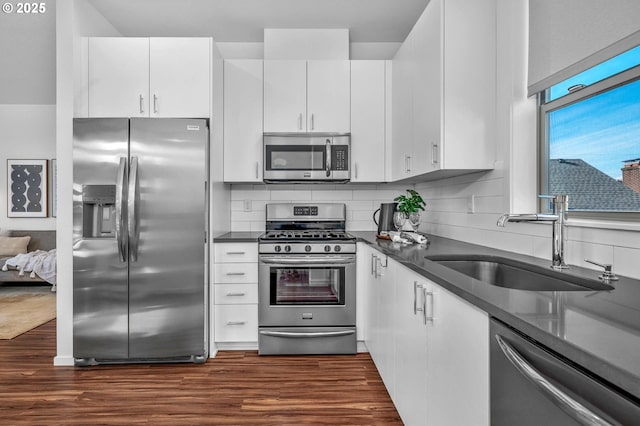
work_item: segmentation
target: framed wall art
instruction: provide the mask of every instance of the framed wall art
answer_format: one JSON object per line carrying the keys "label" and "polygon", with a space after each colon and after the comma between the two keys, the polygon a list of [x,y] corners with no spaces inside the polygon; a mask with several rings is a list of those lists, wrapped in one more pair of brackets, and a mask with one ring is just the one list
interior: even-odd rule
{"label": "framed wall art", "polygon": [[27,217],[31,218],[40,217],[47,217],[48,200],[47,199],[47,179],[48,175],[47,166],[47,160],[7,159],[7,192],[8,196],[7,205],[7,217]]}
{"label": "framed wall art", "polygon": [[50,216],[55,218],[57,215],[57,161],[56,159],[51,159],[49,167],[49,184]]}

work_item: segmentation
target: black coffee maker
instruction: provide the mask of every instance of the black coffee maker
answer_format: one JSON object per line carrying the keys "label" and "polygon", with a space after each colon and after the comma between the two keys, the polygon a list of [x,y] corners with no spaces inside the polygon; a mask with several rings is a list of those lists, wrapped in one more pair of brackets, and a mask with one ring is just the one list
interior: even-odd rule
{"label": "black coffee maker", "polygon": [[[379,209],[376,210],[373,215],[373,219],[377,226],[377,231],[379,236],[383,231],[396,231],[393,222],[393,216],[395,211],[397,211],[397,207],[398,203],[382,203]],[[377,221],[376,219],[376,213],[380,213]]]}

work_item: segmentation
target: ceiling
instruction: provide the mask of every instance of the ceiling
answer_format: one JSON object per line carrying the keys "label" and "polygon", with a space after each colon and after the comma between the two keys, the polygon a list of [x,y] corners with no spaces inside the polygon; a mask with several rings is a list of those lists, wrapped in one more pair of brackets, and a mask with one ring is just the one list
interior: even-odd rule
{"label": "ceiling", "polygon": [[351,42],[403,42],[429,0],[87,0],[124,36],[211,36],[218,42],[263,42],[263,28],[349,28]]}

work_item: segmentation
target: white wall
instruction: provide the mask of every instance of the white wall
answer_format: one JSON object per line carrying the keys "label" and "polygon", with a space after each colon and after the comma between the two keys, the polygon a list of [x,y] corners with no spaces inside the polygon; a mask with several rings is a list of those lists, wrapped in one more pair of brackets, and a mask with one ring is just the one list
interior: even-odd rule
{"label": "white wall", "polygon": [[[404,184],[329,184],[261,185],[234,184],[231,189],[231,231],[265,231],[265,204],[270,203],[304,202],[317,203],[347,203],[347,217],[346,228],[350,231],[372,231],[377,229],[372,217],[375,210],[379,208],[380,203],[392,202],[395,197],[406,193],[406,189],[412,188],[412,185]],[[244,211],[245,201],[250,201],[251,211]]]}
{"label": "white wall", "polygon": [[[2,65],[0,83],[0,229],[39,230],[55,230],[55,218],[9,218],[7,214],[7,159],[55,159],[55,104],[56,82],[55,57],[55,18],[56,14],[55,1],[45,1],[46,12],[42,14],[34,14],[0,13],[0,55]],[[9,2],[16,8],[15,2]]]}
{"label": "white wall", "polygon": [[7,218],[7,159],[51,159],[56,157],[55,146],[55,105],[5,105],[0,105],[0,165],[0,229],[35,230],[50,230],[55,229],[55,218]]}
{"label": "white wall", "polygon": [[[353,60],[383,60],[392,59],[402,43],[396,42],[367,42],[355,43],[351,42],[350,47],[349,58]],[[218,42],[217,45],[224,59],[264,59],[264,43],[260,42],[248,43],[250,42]]]}
{"label": "white wall", "polygon": [[55,103],[56,84],[55,59],[55,29],[56,3],[52,0],[40,0],[46,8],[45,12],[41,14],[20,14],[15,10],[18,2],[11,1],[6,3],[14,6],[14,13],[0,13],[0,55],[2,66],[0,73],[0,104],[31,104],[35,105]]}
{"label": "white wall", "polygon": [[[547,259],[551,259],[551,229],[549,224],[510,223],[504,228],[496,227],[496,221],[502,213],[531,213],[536,212],[536,99],[526,97],[527,0],[499,0],[498,89],[498,136],[497,163],[494,171],[415,185],[416,189],[422,194],[428,205],[428,211],[421,229],[428,233]],[[590,224],[571,221],[568,230],[568,240],[566,249],[567,263],[596,269],[582,260],[587,258],[603,263],[613,263],[615,272],[640,279],[640,269],[637,261],[640,257],[640,226],[635,225],[635,229],[606,229],[585,226]],[[475,213],[468,213],[468,202],[471,195],[475,196]]]}

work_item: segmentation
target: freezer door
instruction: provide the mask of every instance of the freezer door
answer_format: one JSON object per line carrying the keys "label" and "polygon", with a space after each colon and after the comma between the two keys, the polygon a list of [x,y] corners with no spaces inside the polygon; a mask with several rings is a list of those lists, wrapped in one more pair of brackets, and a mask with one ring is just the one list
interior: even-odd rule
{"label": "freezer door", "polygon": [[207,211],[206,194],[208,170],[208,128],[206,120],[186,119],[151,119],[131,119],[128,215],[129,245],[129,303],[130,358],[140,359],[170,358],[205,354],[205,238]]}
{"label": "freezer door", "polygon": [[125,187],[126,171],[123,167],[127,164],[129,123],[128,119],[74,119],[73,176],[73,307],[74,313],[73,348],[74,358],[124,359],[128,357],[128,290],[126,253],[121,253],[126,247],[126,238],[122,228],[123,191]]}

